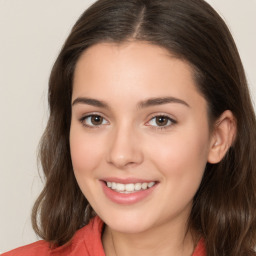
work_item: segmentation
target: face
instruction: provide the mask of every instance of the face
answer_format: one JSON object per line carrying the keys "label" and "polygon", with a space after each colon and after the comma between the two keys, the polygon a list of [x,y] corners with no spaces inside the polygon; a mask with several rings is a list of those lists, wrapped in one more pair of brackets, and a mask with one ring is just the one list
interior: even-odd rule
{"label": "face", "polygon": [[197,90],[191,67],[186,62],[176,58],[163,48],[142,42],[131,42],[119,45],[111,43],[103,43],[95,45],[85,51],[79,60],[75,69],[72,99],[72,115],[70,135],[71,156],[75,175],[81,190],[95,211],[109,227],[120,232],[134,233],[156,228],[164,224],[186,223],[191,210],[193,198],[200,184],[209,153],[210,143],[210,137],[206,101]]}

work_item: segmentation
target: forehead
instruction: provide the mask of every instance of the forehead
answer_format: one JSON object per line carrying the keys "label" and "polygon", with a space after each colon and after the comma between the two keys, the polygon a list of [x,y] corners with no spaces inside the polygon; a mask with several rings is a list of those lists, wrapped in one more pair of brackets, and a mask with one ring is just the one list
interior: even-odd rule
{"label": "forehead", "polygon": [[92,46],[83,53],[77,63],[74,76],[73,91],[73,97],[84,96],[89,96],[112,99],[116,97],[123,98],[131,97],[134,99],[141,97],[156,97],[171,96],[189,100],[198,97],[202,97],[198,91],[194,78],[194,73],[192,67],[185,61],[177,58],[164,48],[144,42],[129,42],[121,44],[107,43],[102,43]]}

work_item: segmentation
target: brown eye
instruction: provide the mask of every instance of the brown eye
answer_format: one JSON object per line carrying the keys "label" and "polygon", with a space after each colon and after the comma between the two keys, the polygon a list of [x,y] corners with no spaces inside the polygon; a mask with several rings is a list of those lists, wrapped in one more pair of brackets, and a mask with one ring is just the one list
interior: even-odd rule
{"label": "brown eye", "polygon": [[157,117],[156,118],[156,124],[159,126],[166,126],[168,124],[169,118],[168,118],[164,116],[159,116]]}
{"label": "brown eye", "polygon": [[100,116],[96,115],[92,115],[91,118],[91,123],[94,125],[101,125],[103,121],[103,118]]}
{"label": "brown eye", "polygon": [[103,125],[108,123],[106,119],[99,115],[89,115],[84,117],[80,120],[84,126],[90,127],[94,127]]}
{"label": "brown eye", "polygon": [[173,125],[174,124],[178,123],[177,122],[171,118],[167,116],[161,115],[157,116],[156,116],[151,119],[148,123],[148,125],[149,125],[156,128],[167,128]]}

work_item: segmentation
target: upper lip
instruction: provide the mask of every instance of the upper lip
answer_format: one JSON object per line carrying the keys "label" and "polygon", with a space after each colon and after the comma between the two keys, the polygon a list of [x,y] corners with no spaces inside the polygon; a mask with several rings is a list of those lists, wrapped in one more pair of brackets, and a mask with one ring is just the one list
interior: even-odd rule
{"label": "upper lip", "polygon": [[142,179],[130,177],[131,178],[125,178],[111,177],[107,177],[109,178],[105,178],[101,179],[101,181],[110,182],[120,183],[122,184],[139,183],[144,183],[157,182],[156,180],[150,179],[151,180],[147,179]]}

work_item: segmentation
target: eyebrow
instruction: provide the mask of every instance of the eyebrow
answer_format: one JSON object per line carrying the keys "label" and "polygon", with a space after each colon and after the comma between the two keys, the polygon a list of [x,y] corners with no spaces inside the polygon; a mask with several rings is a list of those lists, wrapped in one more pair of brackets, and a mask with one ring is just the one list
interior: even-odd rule
{"label": "eyebrow", "polygon": [[[190,105],[186,102],[180,99],[173,97],[158,97],[154,98],[150,98],[146,100],[139,102],[137,106],[139,109],[148,107],[153,106],[162,105],[170,103],[176,103],[181,104],[185,106],[190,107]],[[109,105],[106,102],[99,100],[91,98],[82,97],[78,97],[72,102],[72,106],[76,105],[77,104],[85,104],[97,107],[108,109],[110,109]]]}
{"label": "eyebrow", "polygon": [[139,108],[143,108],[153,106],[166,104],[171,103],[178,103],[184,105],[188,107],[190,107],[188,103],[180,99],[173,97],[161,97],[157,98],[151,98],[141,102],[138,105]]}
{"label": "eyebrow", "polygon": [[108,104],[103,101],[98,100],[90,98],[83,97],[79,97],[77,98],[73,101],[72,106],[76,105],[77,104],[85,104],[97,107],[109,109],[109,108]]}

